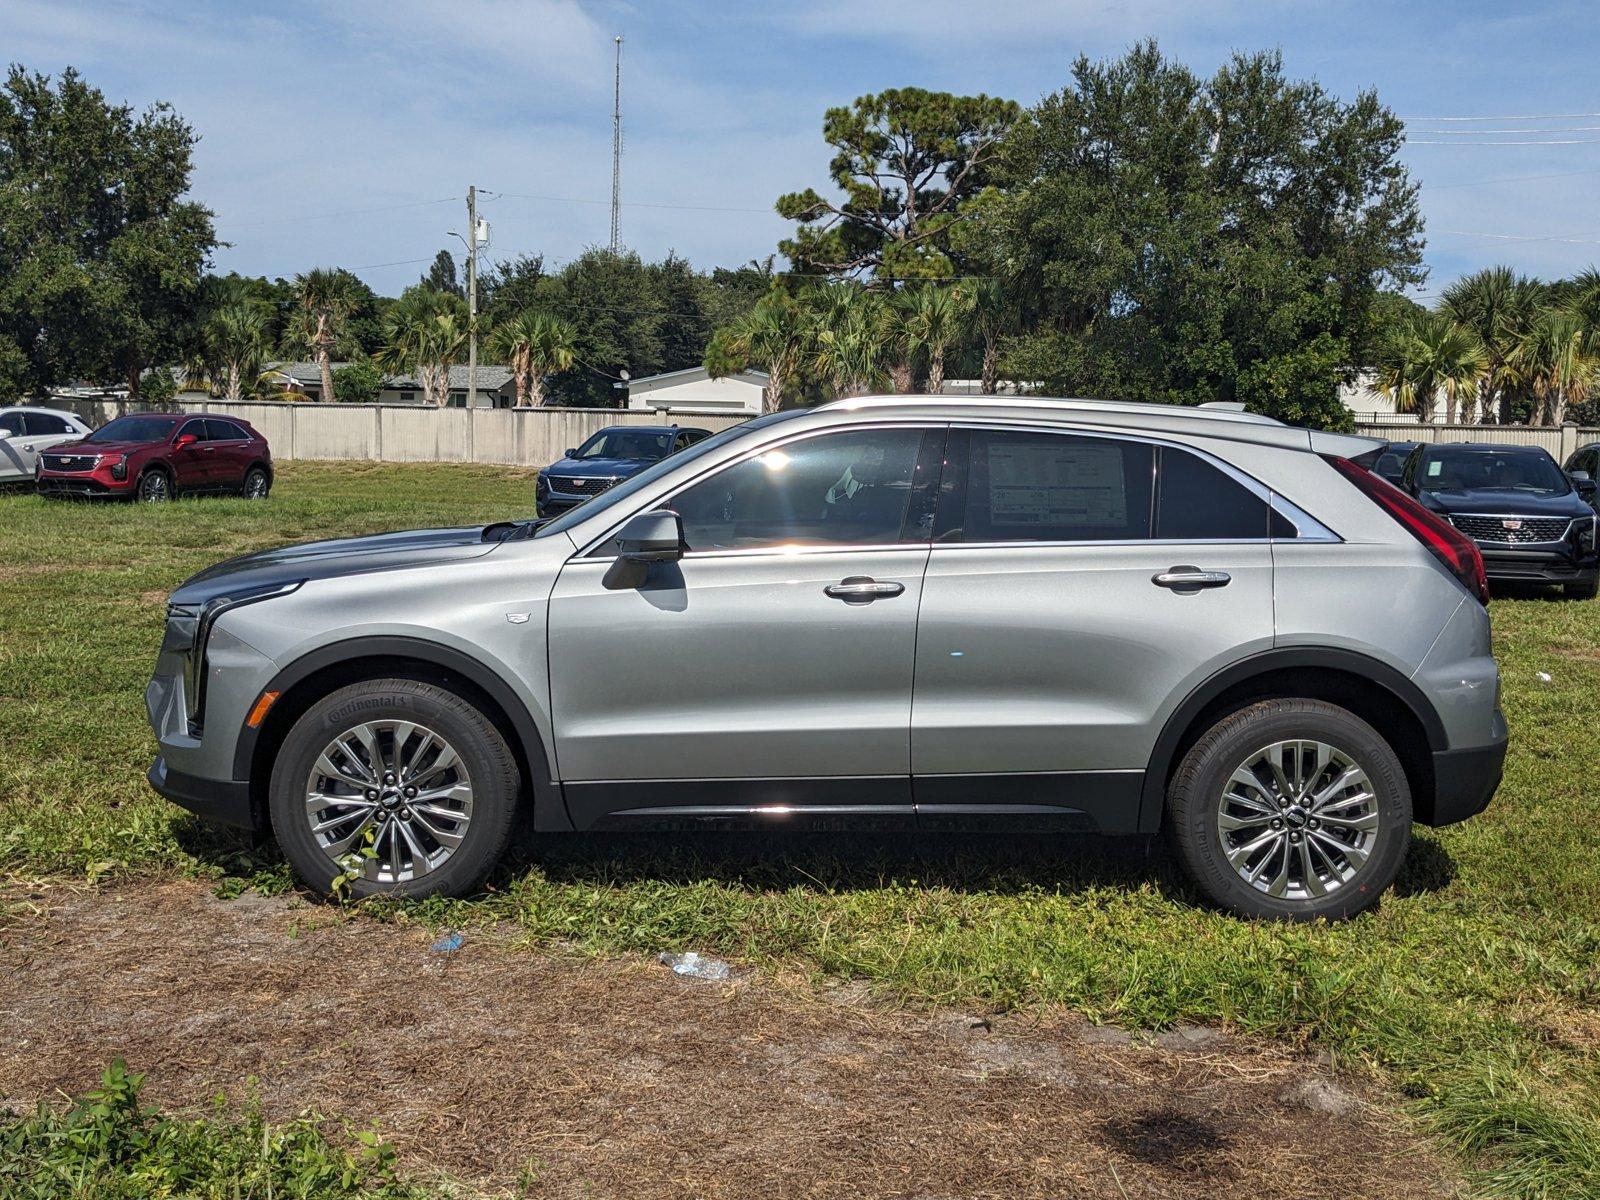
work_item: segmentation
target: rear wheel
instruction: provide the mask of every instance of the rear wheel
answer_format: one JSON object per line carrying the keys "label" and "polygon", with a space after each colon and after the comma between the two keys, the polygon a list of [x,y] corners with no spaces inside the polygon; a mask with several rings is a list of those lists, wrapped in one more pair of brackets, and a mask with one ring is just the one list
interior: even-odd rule
{"label": "rear wheel", "polygon": [[140,501],[148,503],[166,502],[172,499],[174,490],[170,479],[166,472],[158,468],[151,468],[140,477],[137,487],[137,496]]}
{"label": "rear wheel", "polygon": [[414,680],[378,679],[343,687],[312,706],[292,727],[274,764],[268,801],[274,834],[300,877],[318,892],[346,891],[352,895],[461,896],[477,889],[501,855],[510,836],[520,778],[514,757],[496,726],[470,702],[440,687]]}
{"label": "rear wheel", "polygon": [[1168,791],[1169,831],[1188,873],[1213,902],[1241,916],[1289,920],[1349,917],[1371,906],[1393,882],[1409,845],[1412,805],[1408,781],[1393,748],[1367,723],[1345,709],[1316,699],[1283,699],[1259,702],[1222,718],[1194,743],[1175,773]]}
{"label": "rear wheel", "polygon": [[258,500],[265,499],[269,494],[271,483],[270,475],[262,466],[253,466],[247,472],[242,483],[241,494],[245,499]]}

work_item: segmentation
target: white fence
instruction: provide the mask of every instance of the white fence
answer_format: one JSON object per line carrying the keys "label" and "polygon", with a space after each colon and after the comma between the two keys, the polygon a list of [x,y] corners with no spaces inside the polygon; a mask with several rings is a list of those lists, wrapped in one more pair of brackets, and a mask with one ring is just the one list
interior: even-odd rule
{"label": "white fence", "polygon": [[[740,415],[607,409],[547,408],[530,409],[440,408],[400,404],[327,404],[307,402],[244,402],[180,402],[168,408],[242,417],[266,437],[275,457],[282,459],[467,462],[544,467],[605,426],[677,424],[718,431],[748,418]],[[141,405],[124,402],[57,398],[49,403],[71,409],[94,426]]]}
{"label": "white fence", "polygon": [[1561,464],[1579,445],[1600,440],[1600,428],[1571,425],[1532,427],[1534,426],[1424,423],[1413,421],[1359,423],[1356,430],[1364,435],[1392,441],[1459,442],[1531,445],[1543,447]]}

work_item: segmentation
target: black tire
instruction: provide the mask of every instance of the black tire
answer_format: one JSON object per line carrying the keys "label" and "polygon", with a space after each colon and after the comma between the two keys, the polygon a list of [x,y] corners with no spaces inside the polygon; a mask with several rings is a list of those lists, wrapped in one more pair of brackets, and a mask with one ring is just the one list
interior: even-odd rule
{"label": "black tire", "polygon": [[163,468],[151,467],[141,476],[136,487],[136,496],[139,501],[145,503],[169,502],[175,495],[175,488],[169,474]]}
{"label": "black tire", "polygon": [[[356,898],[379,895],[460,897],[476,891],[502,855],[511,834],[518,801],[520,777],[515,758],[497,727],[473,704],[443,687],[410,679],[376,679],[345,686],[312,705],[291,728],[274,762],[269,791],[269,811],[273,832],[296,873],[307,886],[326,895],[338,891]],[[401,882],[346,875],[313,834],[306,808],[308,782],[321,754],[341,733],[363,723],[392,721],[416,723],[444,739],[455,751],[470,782],[472,808],[463,839],[436,868]]]}
{"label": "black tire", "polygon": [[1600,593],[1600,580],[1590,580],[1586,582],[1563,584],[1563,590],[1565,598],[1575,600],[1594,600]]}
{"label": "black tire", "polygon": [[251,467],[246,473],[241,485],[240,494],[243,498],[254,500],[265,500],[270,492],[272,481],[270,473],[263,466],[257,465]]}
{"label": "black tire", "polygon": [[[1413,805],[1408,780],[1393,747],[1367,723],[1345,709],[1316,699],[1288,698],[1258,702],[1221,718],[1193,744],[1170,781],[1167,799],[1167,830],[1189,875],[1212,902],[1242,917],[1295,921],[1348,918],[1372,906],[1394,880],[1409,847]],[[1322,897],[1289,880],[1303,895],[1275,897],[1249,883],[1229,860],[1224,836],[1233,837],[1235,854],[1263,826],[1225,836],[1220,826],[1222,796],[1235,772],[1268,746],[1298,739],[1320,741],[1348,758],[1369,780],[1377,823],[1370,835],[1334,829],[1331,836],[1363,842],[1368,855],[1345,881],[1330,887],[1331,859],[1305,851],[1317,865],[1316,886],[1328,888]],[[1296,856],[1287,869],[1303,877],[1300,841],[1313,845],[1304,825],[1306,811],[1293,804],[1273,828],[1296,830],[1293,848],[1284,842],[1279,865]],[[1328,836],[1336,821],[1324,818],[1328,827],[1318,837]],[[1246,860],[1246,869],[1263,859]],[[1313,843],[1320,853],[1324,842]]]}

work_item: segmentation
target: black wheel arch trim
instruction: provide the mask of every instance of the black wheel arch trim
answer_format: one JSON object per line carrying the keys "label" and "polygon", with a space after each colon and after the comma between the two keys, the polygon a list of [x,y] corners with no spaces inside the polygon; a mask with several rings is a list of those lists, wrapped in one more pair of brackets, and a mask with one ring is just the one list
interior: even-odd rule
{"label": "black wheel arch trim", "polygon": [[1139,830],[1150,834],[1159,831],[1165,804],[1165,791],[1180,745],[1193,722],[1212,703],[1227,691],[1256,677],[1279,671],[1310,668],[1340,671],[1367,679],[1387,691],[1416,718],[1427,736],[1429,752],[1438,753],[1448,749],[1448,736],[1440,716],[1418,686],[1398,670],[1364,653],[1332,647],[1280,647],[1246,657],[1219,670],[1194,689],[1169,717],[1155,743],[1144,779],[1140,804]]}
{"label": "black wheel arch trim", "polygon": [[[558,785],[552,780],[544,741],[525,703],[499,674],[460,650],[423,639],[391,635],[373,635],[335,642],[311,651],[281,669],[262,690],[286,693],[317,672],[357,659],[385,658],[418,660],[459,675],[486,694],[504,712],[516,735],[529,772],[533,794],[535,829],[554,831],[573,829]],[[234,754],[233,775],[237,781],[253,781],[259,729],[241,727]]]}

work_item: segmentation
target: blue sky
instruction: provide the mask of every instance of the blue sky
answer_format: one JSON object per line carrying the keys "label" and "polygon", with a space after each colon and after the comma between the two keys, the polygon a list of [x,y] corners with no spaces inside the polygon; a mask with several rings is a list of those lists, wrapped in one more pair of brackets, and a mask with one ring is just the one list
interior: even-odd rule
{"label": "blue sky", "polygon": [[[870,91],[907,84],[1033,100],[1063,85],[1075,55],[1110,56],[1147,35],[1200,72],[1209,72],[1233,49],[1281,48],[1291,74],[1315,77],[1340,96],[1370,87],[1411,125],[1406,160],[1423,188],[1432,294],[1458,275],[1496,261],[1551,277],[1600,261],[1600,24],[1592,0],[1522,3],[1288,0],[1016,0],[808,0],[804,3],[634,3],[567,0],[279,0],[269,5],[229,0],[0,0],[0,57],[51,73],[72,64],[114,99],[172,102],[202,135],[194,192],[219,215],[218,269],[281,275],[328,263],[352,267],[381,292],[398,293],[465,222],[462,197],[469,182],[502,194],[485,202],[496,257],[536,251],[559,263],[608,236],[612,35],[624,34],[624,241],[650,258],[674,248],[702,267],[739,264],[772,251],[785,226],[770,210],[780,192],[824,181],[828,153],[819,135],[822,110]],[[1586,113],[1557,120],[1439,121],[1441,117],[1528,117]],[[1572,130],[1461,136],[1424,130]]]}

